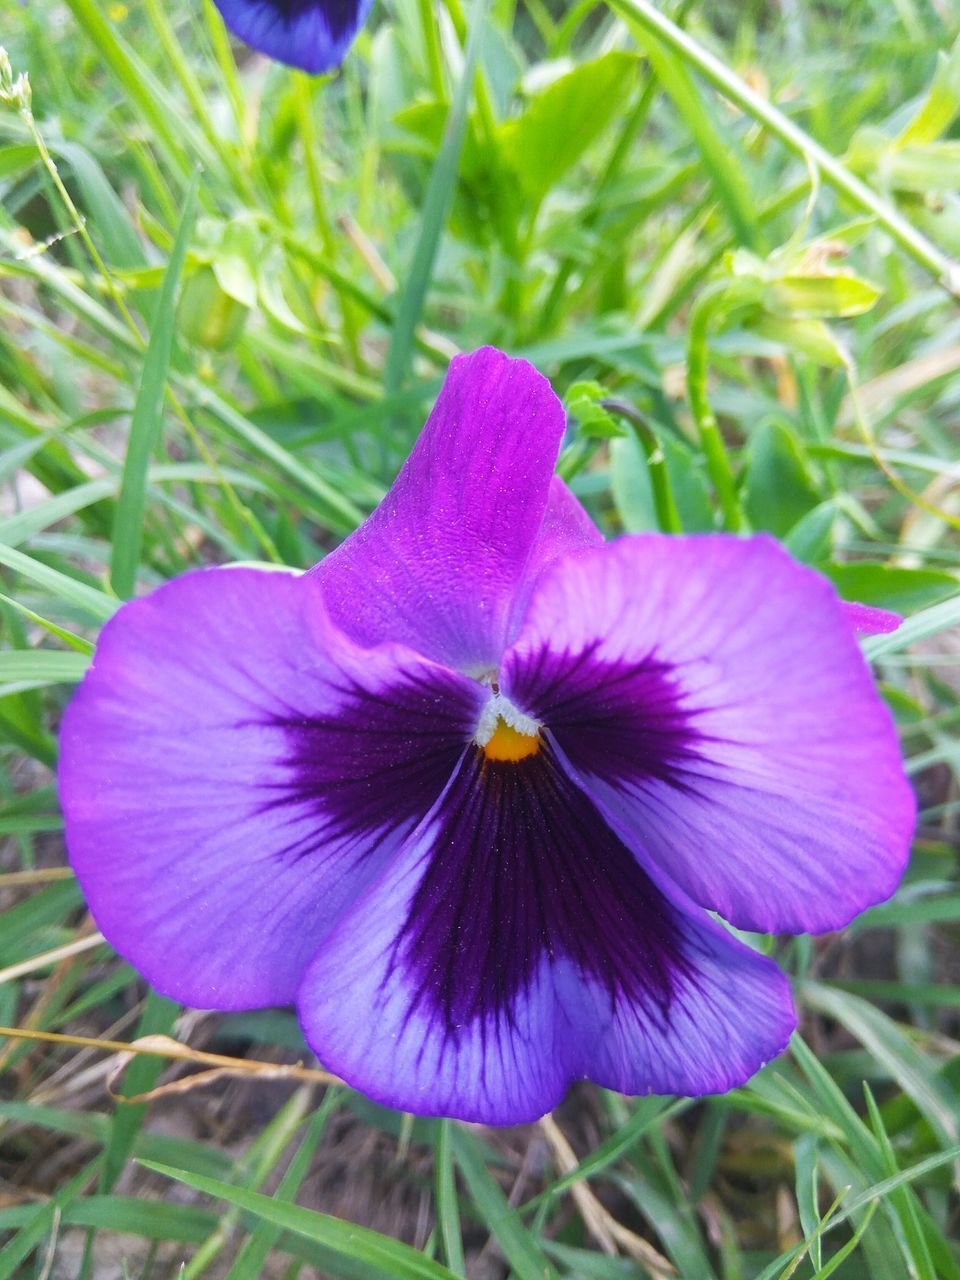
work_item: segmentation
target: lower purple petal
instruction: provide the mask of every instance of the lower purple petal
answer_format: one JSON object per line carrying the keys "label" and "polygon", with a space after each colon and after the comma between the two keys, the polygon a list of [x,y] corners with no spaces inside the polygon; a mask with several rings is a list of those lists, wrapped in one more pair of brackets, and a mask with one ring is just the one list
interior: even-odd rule
{"label": "lower purple petal", "polygon": [[315,949],[340,915],[375,878],[440,795],[472,734],[483,693],[470,682],[398,648],[360,651],[329,625],[309,578],[240,568],[191,573],[122,608],[104,630],[92,667],[64,716],[59,780],[70,857],[99,926],[107,939],[161,991],[200,1007],[237,1008],[290,1001]]}
{"label": "lower purple petal", "polygon": [[324,1064],[387,1105],[503,1125],[533,1119],[557,1104],[570,1081],[584,1076],[625,1092],[713,1093],[741,1082],[783,1047],[794,1023],[786,981],[773,964],[742,946],[708,918],[677,906],[644,870],[544,744],[539,753],[517,763],[487,761],[479,750],[468,752],[438,806],[385,874],[320,948],[297,998],[307,1038]]}

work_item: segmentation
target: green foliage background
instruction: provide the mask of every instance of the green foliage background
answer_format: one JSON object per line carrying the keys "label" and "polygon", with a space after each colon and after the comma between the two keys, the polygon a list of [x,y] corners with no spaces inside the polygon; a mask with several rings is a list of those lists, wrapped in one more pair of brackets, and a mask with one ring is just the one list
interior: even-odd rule
{"label": "green foliage background", "polygon": [[[0,0],[0,32],[11,62],[0,68],[0,836],[0,1023],[27,1035],[0,1041],[0,1277],[486,1277],[723,1280],[959,1278],[957,1171],[960,1154],[958,799],[958,478],[960,175],[960,13],[955,0],[662,1],[403,0],[380,6],[337,76],[312,80],[231,46],[210,1]],[[415,437],[452,354],[488,342],[537,362],[567,401],[572,429],[560,466],[605,530],[769,529],[834,580],[843,596],[908,614],[901,632],[866,642],[896,716],[923,807],[914,858],[901,891],[836,937],[763,940],[795,977],[803,1025],[790,1053],[725,1098],[627,1100],[583,1085],[546,1124],[499,1132],[392,1115],[346,1089],[247,1073],[135,1104],[109,1096],[110,1048],[36,1040],[43,1033],[115,1041],[156,1033],[253,1063],[294,1061],[304,1053],[293,1014],[194,1015],[148,993],[95,935],[64,861],[53,773],[58,715],[118,601],[199,563],[252,559],[307,567],[348,533],[382,495]],[[196,1070],[164,1055],[138,1057],[116,1086],[131,1097]]]}

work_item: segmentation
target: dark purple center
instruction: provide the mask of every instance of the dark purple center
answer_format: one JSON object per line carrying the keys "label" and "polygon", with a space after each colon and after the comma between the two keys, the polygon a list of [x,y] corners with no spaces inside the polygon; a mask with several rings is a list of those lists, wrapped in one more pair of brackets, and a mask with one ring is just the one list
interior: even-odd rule
{"label": "dark purple center", "polygon": [[653,1018],[665,1018],[677,979],[688,971],[676,912],[585,795],[562,771],[548,744],[537,754],[518,762],[489,762],[479,749],[465,756],[439,810],[433,852],[396,947],[395,961],[411,972],[415,990],[411,1008],[425,1000],[444,1020],[449,1033],[477,1018],[508,1016],[515,996],[530,985],[543,961],[569,960],[583,976],[595,979],[612,1003],[621,992]]}
{"label": "dark purple center", "polygon": [[610,782],[656,778],[683,786],[684,767],[697,758],[698,737],[683,707],[671,668],[650,658],[640,666],[599,661],[593,652],[580,655],[543,653],[509,662],[509,695],[545,725],[538,752],[520,760],[493,760],[471,742],[479,711],[457,680],[433,670],[429,679],[406,673],[390,689],[345,688],[337,713],[276,720],[287,743],[288,782],[271,797],[269,805],[289,805],[299,836],[279,855],[286,859],[319,855],[333,842],[362,858],[386,858],[431,813],[432,840],[424,871],[395,946],[394,962],[411,975],[411,1012],[425,1002],[454,1036],[459,1025],[509,1016],[516,998],[536,980],[544,963],[570,965],[613,1004],[621,994],[653,1020],[665,1020],[678,983],[692,979],[678,913],[569,773],[564,763]]}
{"label": "dark purple center", "polygon": [[476,714],[455,682],[435,673],[430,681],[408,674],[388,690],[374,691],[354,684],[347,690],[335,714],[292,716],[272,722],[285,732],[287,776],[267,802],[268,806],[291,806],[291,814],[303,815],[304,805],[315,816],[315,831],[281,853],[283,859],[300,858],[322,850],[330,841],[353,841],[359,846],[411,831],[429,812],[445,787],[474,731]]}
{"label": "dark purple center", "polygon": [[682,786],[684,768],[697,762],[702,737],[692,722],[677,681],[675,667],[650,655],[641,662],[600,660],[595,654],[600,641],[576,654],[546,649],[513,660],[510,675],[510,696],[551,730],[560,748],[577,770],[597,776],[612,784],[623,780],[635,784],[647,778]]}

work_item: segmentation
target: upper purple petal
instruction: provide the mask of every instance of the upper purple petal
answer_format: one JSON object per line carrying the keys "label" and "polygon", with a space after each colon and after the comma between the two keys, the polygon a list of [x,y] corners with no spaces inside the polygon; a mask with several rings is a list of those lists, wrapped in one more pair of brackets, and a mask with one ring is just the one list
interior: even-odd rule
{"label": "upper purple petal", "polygon": [[702,1094],[739,1084],[784,1047],[795,1021],[787,982],[772,963],[738,943],[708,917],[666,896],[544,744],[539,753],[517,763],[486,761],[480,749],[468,751],[437,807],[383,875],[322,945],[304,980],[297,1002],[307,1039],[324,1064],[381,1102],[415,1112],[504,1125],[535,1119],[558,1103],[570,1082],[583,1076],[620,1091]]}
{"label": "upper purple petal", "polygon": [[535,592],[521,637],[504,658],[500,684],[509,699],[543,723],[576,775],[640,856],[669,876],[694,900],[743,928],[816,932],[842,926],[864,908],[889,896],[902,878],[915,818],[915,799],[904,773],[893,721],[874,685],[843,608],[827,580],[795,562],[770,538],[631,536],[552,570]]}
{"label": "upper purple petal", "polygon": [[338,66],[370,11],[372,0],[215,0],[227,27],[243,42],[274,59],[314,74],[325,72]]}
{"label": "upper purple petal", "polygon": [[361,651],[331,626],[309,578],[240,568],[200,570],[172,581],[147,597],[127,603],[106,626],[91,668],[63,718],[59,775],[69,854],[97,923],[111,943],[162,992],[201,1007],[240,1008],[292,1000],[308,960],[338,917],[376,877],[441,794],[472,735],[484,693],[470,681],[395,646]]}
{"label": "upper purple petal", "polygon": [[[565,425],[564,411],[546,379],[524,360],[512,360],[490,347],[453,359],[436,405],[391,490],[367,521],[314,569],[334,622],[361,645],[393,640],[458,669],[477,673],[496,668],[509,637],[516,597],[524,586],[551,494],[551,479]],[[579,545],[584,535],[565,506],[550,534],[553,547],[565,545],[564,532]]]}

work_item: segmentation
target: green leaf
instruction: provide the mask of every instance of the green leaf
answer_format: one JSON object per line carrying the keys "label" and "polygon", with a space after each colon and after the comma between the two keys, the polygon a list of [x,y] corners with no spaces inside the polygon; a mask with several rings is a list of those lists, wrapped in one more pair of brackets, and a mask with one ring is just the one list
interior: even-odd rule
{"label": "green leaf", "polygon": [[960,185],[960,141],[950,140],[942,142],[933,142],[923,146],[907,146],[884,157],[881,163],[882,172],[890,186],[897,191],[916,194],[925,198],[937,195],[951,195]]}
{"label": "green leaf", "polygon": [[839,339],[822,320],[788,318],[763,312],[749,319],[749,327],[757,334],[781,345],[789,351],[806,357],[828,368],[845,368],[849,363],[849,358]]}
{"label": "green leaf", "polygon": [[814,1267],[820,1266],[822,1259],[820,1234],[814,1234],[820,1222],[818,1199],[818,1160],[820,1139],[816,1134],[804,1133],[794,1141],[795,1191],[798,1211],[804,1236],[811,1240],[810,1256]]}
{"label": "green leaf", "polygon": [[830,553],[833,531],[837,516],[837,506],[831,498],[808,511],[787,533],[784,538],[785,545],[794,557],[807,564],[815,564],[821,561]]}
{"label": "green leaf", "polygon": [[498,134],[504,156],[530,201],[536,204],[565,176],[603,131],[610,120],[620,109],[637,74],[638,60],[635,54],[613,51],[556,79],[538,95],[520,116],[503,124]]}
{"label": "green leaf", "polygon": [[323,1213],[313,1211],[213,1179],[145,1160],[141,1164],[155,1172],[234,1205],[272,1223],[318,1243],[344,1259],[365,1261],[398,1280],[457,1280],[453,1272],[421,1255],[418,1251],[376,1232]]}
{"label": "green leaf", "polygon": [[958,37],[949,50],[938,53],[936,70],[929,89],[919,108],[895,140],[894,145],[898,148],[913,144],[927,144],[940,137],[952,123],[960,110],[960,37]]}
{"label": "green leaf", "polygon": [[[64,1209],[60,1220],[62,1225],[95,1228],[139,1236],[151,1240],[169,1240],[187,1243],[200,1243],[216,1225],[216,1219],[210,1212],[197,1207],[123,1196],[94,1195],[76,1200]],[[16,1206],[0,1210],[0,1230],[8,1230],[21,1224],[28,1224],[36,1211],[35,1206]]]}
{"label": "green leaf", "polygon": [[820,503],[821,497],[814,482],[801,445],[789,428],[778,422],[767,422],[756,429],[750,436],[747,453],[747,476],[744,506],[753,528],[770,531],[781,538],[788,533],[803,517]]}
{"label": "green leaf", "polygon": [[569,416],[576,420],[580,436],[589,439],[614,439],[628,436],[629,432],[621,425],[601,402],[608,393],[598,383],[591,381],[575,382],[569,389],[564,399],[565,407]]}
{"label": "green leaf", "polygon": [[119,597],[130,597],[134,592],[143,533],[142,526],[145,503],[147,472],[153,450],[161,434],[164,397],[175,328],[175,298],[193,224],[199,181],[197,174],[189,189],[152,324],[131,424],[114,524],[111,563],[111,582]]}
{"label": "green leaf", "polygon": [[39,160],[37,149],[32,143],[10,145],[0,148],[0,180],[17,177],[28,169]]}
{"label": "green leaf", "polygon": [[874,305],[883,291],[877,286],[848,272],[825,272],[821,274],[784,276],[768,285],[763,296],[763,306],[771,315],[785,319],[804,320],[853,317],[862,314]]}
{"label": "green leaf", "polygon": [[612,440],[610,448],[610,484],[616,510],[625,531],[629,533],[643,532],[658,529],[659,525],[646,454],[634,435],[620,439]]}
{"label": "green leaf", "polygon": [[833,581],[843,599],[883,608],[904,614],[913,614],[920,610],[956,596],[960,585],[956,576],[939,570],[890,565],[872,561],[858,561],[850,563],[821,562],[817,567]]}

